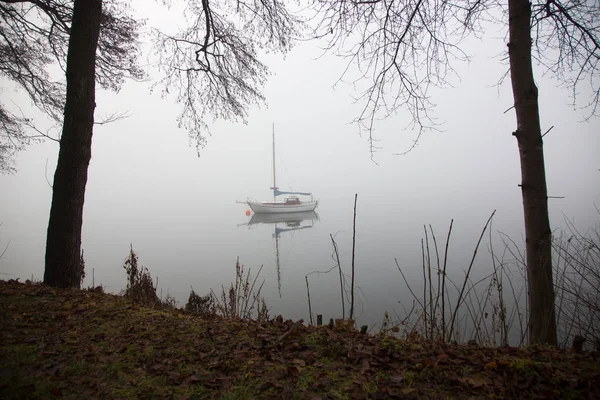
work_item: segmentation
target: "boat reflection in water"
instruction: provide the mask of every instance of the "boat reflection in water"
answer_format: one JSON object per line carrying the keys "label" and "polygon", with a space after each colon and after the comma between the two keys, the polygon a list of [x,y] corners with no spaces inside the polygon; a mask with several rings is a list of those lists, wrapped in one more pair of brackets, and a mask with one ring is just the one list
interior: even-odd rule
{"label": "boat reflection in water", "polygon": [[319,217],[317,213],[313,211],[309,211],[305,212],[284,213],[276,214],[254,214],[246,225],[250,228],[255,225],[264,224],[274,225],[274,231],[273,236],[275,244],[276,264],[277,269],[278,291],[281,298],[281,275],[279,249],[279,240],[282,233],[312,228],[315,222],[319,221]]}

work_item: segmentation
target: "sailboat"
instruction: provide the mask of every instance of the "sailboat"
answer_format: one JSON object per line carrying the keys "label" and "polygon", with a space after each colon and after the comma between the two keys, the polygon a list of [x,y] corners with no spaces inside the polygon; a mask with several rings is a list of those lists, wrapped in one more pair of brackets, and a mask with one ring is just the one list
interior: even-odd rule
{"label": "sailboat", "polygon": [[[318,205],[318,201],[313,199],[312,193],[300,192],[294,192],[280,191],[276,182],[275,153],[275,138],[274,123],[272,135],[273,139],[273,186],[269,189],[273,190],[273,201],[271,202],[266,201],[260,202],[248,199],[246,202],[255,214],[267,214],[290,213],[307,212],[314,211]],[[277,197],[283,195],[287,195],[283,201],[278,201]],[[302,200],[299,196],[310,196],[310,200]]]}

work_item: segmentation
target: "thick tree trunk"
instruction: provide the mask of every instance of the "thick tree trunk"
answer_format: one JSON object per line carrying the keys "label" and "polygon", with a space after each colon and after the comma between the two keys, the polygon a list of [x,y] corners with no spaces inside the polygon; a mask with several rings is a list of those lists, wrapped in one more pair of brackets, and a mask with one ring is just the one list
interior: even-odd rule
{"label": "thick tree trunk", "polygon": [[517,138],[520,156],[522,180],[521,186],[523,199],[525,226],[529,309],[529,343],[557,344],[551,249],[551,234],[549,221],[544,159],[538,104],[538,91],[533,78],[531,47],[531,7],[528,0],[508,0],[509,10],[509,55],[512,87],[517,121],[517,130],[512,134]]}
{"label": "thick tree trunk", "polygon": [[44,283],[58,287],[79,287],[81,279],[80,255],[83,209],[88,166],[90,161],[95,105],[95,64],[102,9],[102,0],[75,0],[68,52],[66,73],[67,87],[64,121],[60,144],[58,162],[54,177],[53,194],[47,236]]}

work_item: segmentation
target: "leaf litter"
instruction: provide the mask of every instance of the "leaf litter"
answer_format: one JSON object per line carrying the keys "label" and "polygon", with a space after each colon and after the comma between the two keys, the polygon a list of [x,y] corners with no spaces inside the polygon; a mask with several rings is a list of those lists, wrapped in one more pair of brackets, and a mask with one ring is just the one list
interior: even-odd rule
{"label": "leaf litter", "polygon": [[596,353],[581,354],[544,346],[494,348],[469,345],[432,344],[414,338],[409,341],[375,335],[362,335],[352,330],[333,330],[326,327],[313,327],[281,318],[259,323],[247,320],[209,316],[199,316],[179,310],[160,311],[131,304],[122,297],[92,291],[55,289],[40,285],[18,283],[14,281],[0,281],[0,399],[92,399],[96,398],[209,399],[461,399],[540,398],[585,399],[600,398],[600,364]]}

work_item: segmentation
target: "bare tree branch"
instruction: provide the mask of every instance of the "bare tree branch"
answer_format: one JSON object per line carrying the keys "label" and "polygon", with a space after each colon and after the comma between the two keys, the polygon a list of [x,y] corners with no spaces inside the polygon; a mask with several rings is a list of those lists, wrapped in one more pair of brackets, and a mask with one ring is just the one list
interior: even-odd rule
{"label": "bare tree branch", "polygon": [[[412,0],[373,0],[369,1],[315,0],[313,4],[315,26],[312,37],[325,41],[324,51],[330,51],[347,60],[347,66],[337,83],[349,82],[361,89],[353,100],[363,105],[362,111],[355,120],[360,131],[367,131],[371,155],[376,151],[374,129],[376,121],[403,112],[410,114],[412,123],[401,130],[411,129],[416,132],[414,140],[407,150],[396,154],[405,154],[414,148],[425,131],[440,128],[431,113],[435,105],[429,97],[429,89],[451,86],[451,78],[457,78],[454,66],[457,61],[465,61],[469,59],[460,47],[464,39],[471,35],[478,37],[484,32],[483,25],[489,23],[507,23],[507,3],[498,0],[434,1]],[[554,75],[561,84],[571,87],[574,105],[580,89],[591,90],[590,97],[584,104],[590,116],[597,114],[600,97],[600,83],[598,79],[600,64],[600,1],[560,0],[537,0],[532,3],[532,34],[536,51],[535,58],[545,71]],[[508,70],[501,80],[508,76]]]}
{"label": "bare tree branch", "polygon": [[287,52],[292,46],[292,37],[296,34],[299,20],[290,14],[281,0],[253,0],[230,2],[222,0],[192,0],[187,3],[186,15],[190,16],[191,22],[189,26],[173,35],[153,29],[154,50],[159,60],[159,67],[165,76],[154,86],[162,88],[163,97],[174,93],[176,101],[184,107],[178,119],[180,125],[188,130],[190,135],[196,142],[198,149],[204,147],[209,133],[206,117],[245,121],[250,106],[263,104],[265,100],[261,90],[269,74],[268,67],[259,60],[259,53],[263,51]]}
{"label": "bare tree branch", "polygon": [[[15,83],[17,87],[25,91],[34,105],[58,124],[62,122],[66,86],[63,78],[57,81],[53,80],[48,71],[52,65],[58,65],[64,72],[74,3],[70,0],[0,0],[0,76]],[[141,23],[129,17],[129,9],[124,2],[117,0],[104,0],[103,13],[96,62],[96,80],[103,88],[118,91],[126,77],[142,79],[145,75],[137,62],[139,54],[138,40]],[[41,132],[30,118],[16,116],[1,105],[2,109],[0,128],[0,172],[14,172],[13,158],[17,151],[21,150],[35,138],[40,139],[47,138],[58,140]],[[32,128],[33,133],[24,133]]]}
{"label": "bare tree branch", "polygon": [[[365,87],[354,100],[364,104],[362,111],[355,120],[360,130],[368,132],[368,138],[372,159],[375,149],[374,121],[406,111],[412,116],[412,122],[405,129],[416,129],[416,138],[410,148],[403,154],[415,147],[423,131],[439,129],[439,125],[429,113],[434,106],[427,93],[431,87],[450,87],[450,77],[456,75],[453,65],[455,61],[466,61],[469,57],[457,46],[469,33],[477,28],[477,18],[486,8],[485,2],[477,1],[458,2],[413,0],[405,1],[384,0],[378,1],[358,1],[316,0],[313,9],[319,17],[312,36],[325,40],[325,51],[332,51],[348,61],[348,66],[340,78],[339,83],[349,78],[355,85],[360,81],[367,81]],[[349,77],[357,72],[358,78]]]}
{"label": "bare tree branch", "polygon": [[536,58],[554,77],[572,90],[573,105],[575,108],[579,88],[591,89],[588,100],[582,108],[586,109],[588,114],[587,119],[593,116],[598,116],[598,110],[600,94],[600,2],[596,0],[587,1],[571,0],[548,0],[536,2],[532,7],[532,28],[536,34],[534,45],[537,53]]}
{"label": "bare tree branch", "polygon": [[104,125],[112,123],[121,120],[129,118],[132,114],[128,111],[124,111],[122,112],[117,112],[95,119],[94,124],[95,125]]}

